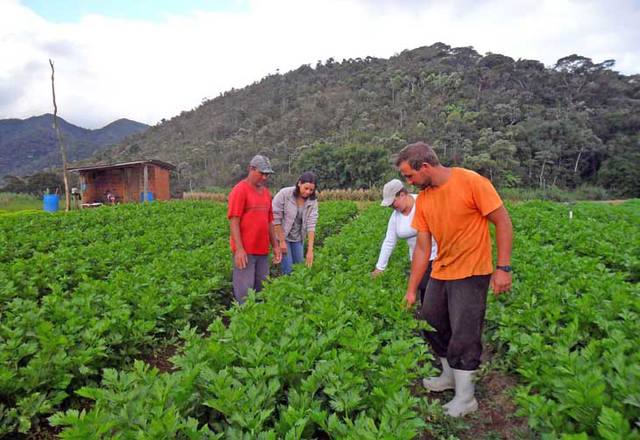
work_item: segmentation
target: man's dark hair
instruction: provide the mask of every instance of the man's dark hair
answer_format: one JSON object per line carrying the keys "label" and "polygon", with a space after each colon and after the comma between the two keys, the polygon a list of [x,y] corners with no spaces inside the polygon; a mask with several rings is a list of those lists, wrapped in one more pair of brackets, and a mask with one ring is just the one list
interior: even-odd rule
{"label": "man's dark hair", "polygon": [[300,192],[299,185],[301,184],[310,183],[315,185],[314,190],[309,197],[310,200],[315,200],[317,196],[317,176],[312,172],[308,171],[303,173],[299,178],[295,186],[294,192],[294,196],[296,197],[300,196]]}
{"label": "man's dark hair", "polygon": [[415,170],[419,170],[423,163],[427,163],[433,166],[439,166],[440,163],[435,152],[431,146],[423,142],[417,142],[408,145],[401,150],[396,159],[395,164],[398,168],[402,162],[406,162]]}

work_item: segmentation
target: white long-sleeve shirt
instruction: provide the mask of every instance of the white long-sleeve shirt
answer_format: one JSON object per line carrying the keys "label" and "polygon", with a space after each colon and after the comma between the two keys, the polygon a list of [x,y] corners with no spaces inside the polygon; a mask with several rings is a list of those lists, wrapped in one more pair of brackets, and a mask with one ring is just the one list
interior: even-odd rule
{"label": "white long-sleeve shirt", "polygon": [[[404,215],[396,210],[394,210],[390,217],[385,238],[382,244],[376,268],[382,271],[386,269],[390,257],[397,243],[398,239],[406,239],[409,247],[409,258],[411,261],[417,240],[417,231],[411,227],[415,212],[415,200],[418,195],[410,194],[414,199],[413,207],[408,215]],[[432,238],[432,243],[430,261],[434,260],[437,255],[437,242]]]}

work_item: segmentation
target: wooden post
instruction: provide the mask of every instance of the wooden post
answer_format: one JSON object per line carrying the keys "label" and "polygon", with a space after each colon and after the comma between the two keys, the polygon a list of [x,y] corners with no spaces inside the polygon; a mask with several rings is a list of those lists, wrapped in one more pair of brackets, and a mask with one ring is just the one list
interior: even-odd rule
{"label": "wooden post", "polygon": [[80,201],[80,209],[83,209],[83,206],[85,202],[84,197],[84,195],[86,191],[87,183],[84,174],[80,173],[80,192],[81,196]]}
{"label": "wooden post", "polygon": [[143,176],[143,200],[146,204],[148,202],[147,198],[148,184],[148,167],[145,163],[144,167]]}
{"label": "wooden post", "polygon": [[48,60],[50,64],[52,72],[51,78],[54,113],[53,117],[54,121],[54,127],[57,134],[63,165],[63,178],[65,189],[65,211],[69,212],[71,203],[70,200],[69,184],[67,168],[67,161],[66,150],[64,146],[63,138],[62,133],[58,125],[57,118],[57,107],[55,94],[54,77],[54,65],[51,59]]}
{"label": "wooden post", "polygon": [[125,203],[130,201],[131,185],[130,186],[131,175],[130,168],[125,168],[124,171],[124,191],[123,200]]}

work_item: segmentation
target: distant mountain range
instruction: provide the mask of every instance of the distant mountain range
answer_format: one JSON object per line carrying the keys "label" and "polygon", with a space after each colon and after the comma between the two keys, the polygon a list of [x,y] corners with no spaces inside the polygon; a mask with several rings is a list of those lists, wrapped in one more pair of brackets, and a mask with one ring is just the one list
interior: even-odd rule
{"label": "distant mountain range", "polygon": [[[309,169],[317,171],[323,188],[333,185],[326,175],[341,175],[354,187],[384,184],[386,175],[353,151],[382,148],[391,171],[392,156],[408,143],[423,139],[432,143],[444,165],[469,167],[491,179],[499,187],[575,188],[584,185],[600,185],[618,195],[640,197],[640,75],[623,75],[613,70],[614,60],[597,61],[575,54],[559,59],[555,65],[547,67],[538,60],[516,59],[496,53],[480,54],[470,47],[452,47],[440,42],[429,46],[404,51],[388,59],[367,57],[305,65],[287,73],[270,75],[242,89],[233,89],[131,137],[91,157],[91,163],[151,159],[163,160],[177,165],[171,188],[178,191],[192,187],[231,186],[246,174],[247,164],[255,153],[267,154],[276,173],[271,180],[273,188],[293,184],[300,172]],[[371,171],[378,179],[355,179]],[[343,163],[336,158],[352,158]]]}
{"label": "distant mountain range", "polygon": [[[305,65],[286,73],[267,76],[246,87],[225,92],[152,127],[121,119],[99,130],[85,130],[63,122],[71,160],[75,165],[157,159],[177,165],[172,177],[172,191],[179,192],[190,188],[229,187],[243,177],[253,154],[267,154],[276,173],[271,179],[272,188],[293,184],[301,171],[312,170],[318,173],[322,188],[381,186],[393,172],[392,158],[405,144],[422,139],[432,143],[441,161],[448,166],[464,166],[485,175],[498,187],[577,188],[583,185],[595,185],[623,197],[640,197],[640,75],[624,75],[614,70],[614,60],[597,61],[575,54],[561,58],[551,67],[532,59],[515,59],[496,53],[479,54],[471,47],[454,47],[440,43],[404,51],[387,59],[369,57],[319,62],[314,66]],[[0,121],[0,176],[9,173],[22,174],[61,164],[50,114],[24,121]],[[382,171],[364,153],[383,154]]]}
{"label": "distant mountain range", "polygon": [[[0,119],[0,177],[7,175],[24,175],[54,167],[60,167],[62,163],[57,139],[53,124],[53,114],[44,114],[23,120],[19,119]],[[59,123],[67,149],[68,160],[72,162],[88,158],[109,146],[120,143],[128,136],[144,132],[149,126],[145,124],[123,118],[115,121],[99,129],[92,130],[80,127],[58,118]]]}

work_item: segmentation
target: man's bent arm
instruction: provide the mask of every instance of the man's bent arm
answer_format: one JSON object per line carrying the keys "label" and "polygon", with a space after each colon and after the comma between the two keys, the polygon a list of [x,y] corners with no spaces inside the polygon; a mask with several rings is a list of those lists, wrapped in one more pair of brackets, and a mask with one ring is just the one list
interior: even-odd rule
{"label": "man's bent arm", "polygon": [[487,219],[496,226],[497,264],[498,265],[503,266],[510,265],[512,248],[513,230],[511,219],[504,205],[489,213]]}
{"label": "man's bent arm", "polygon": [[[504,206],[502,206],[490,213],[487,217],[496,227],[497,261],[497,266],[506,266],[510,265],[511,257],[513,234],[513,229],[510,217]],[[512,273],[498,269],[494,271],[490,281],[491,288],[496,295],[510,290],[512,283]]]}
{"label": "man's bent arm", "polygon": [[234,217],[236,216],[230,218],[230,228],[231,236],[235,245],[236,250],[244,250],[244,248],[241,236],[240,227],[240,217]]}
{"label": "man's bent arm", "polygon": [[428,260],[427,249],[431,249],[431,234],[420,230],[417,235],[417,240],[412,259],[411,272],[408,284],[406,298],[409,304],[410,305],[414,303],[417,289],[426,271],[428,264]]}

